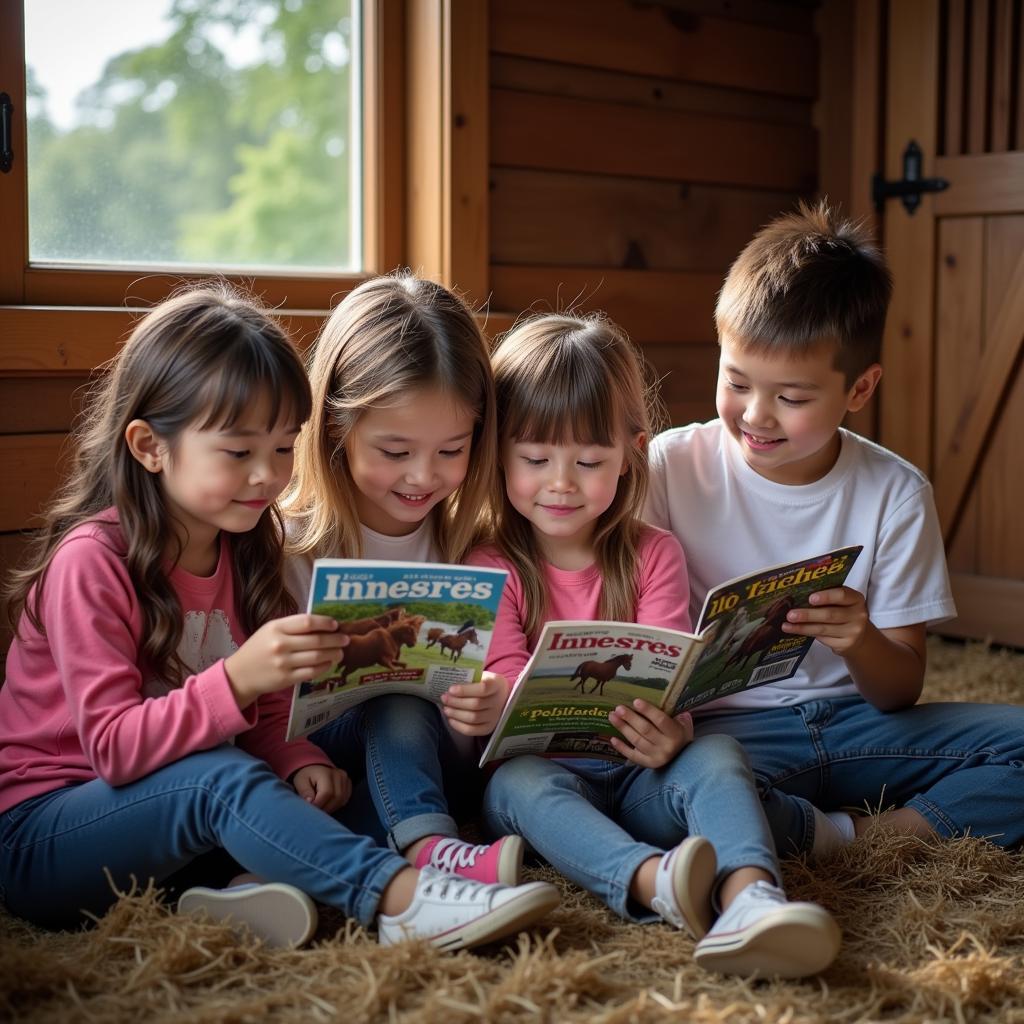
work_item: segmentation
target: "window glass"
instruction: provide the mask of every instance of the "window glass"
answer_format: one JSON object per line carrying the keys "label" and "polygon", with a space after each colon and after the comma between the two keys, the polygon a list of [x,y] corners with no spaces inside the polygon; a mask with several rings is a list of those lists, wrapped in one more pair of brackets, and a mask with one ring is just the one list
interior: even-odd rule
{"label": "window glass", "polygon": [[361,252],[359,0],[26,0],[24,5],[28,115],[29,251],[30,262],[360,270]]}

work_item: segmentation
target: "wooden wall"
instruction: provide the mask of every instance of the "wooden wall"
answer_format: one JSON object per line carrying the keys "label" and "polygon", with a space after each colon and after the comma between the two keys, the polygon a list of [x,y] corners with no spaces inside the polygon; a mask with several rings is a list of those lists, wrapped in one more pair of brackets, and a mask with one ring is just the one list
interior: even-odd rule
{"label": "wooden wall", "polygon": [[662,381],[662,395],[674,424],[713,416],[716,351],[712,314],[715,296],[730,262],[761,224],[816,190],[819,158],[813,108],[820,89],[813,5],[769,0],[631,2],[623,0],[490,0],[490,306],[498,310],[604,309],[640,344]]}

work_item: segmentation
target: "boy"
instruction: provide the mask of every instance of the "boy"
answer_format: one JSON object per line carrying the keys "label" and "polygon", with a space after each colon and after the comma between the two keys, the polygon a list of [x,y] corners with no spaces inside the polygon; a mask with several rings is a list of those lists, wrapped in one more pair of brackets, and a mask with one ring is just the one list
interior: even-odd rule
{"label": "boy", "polygon": [[756,235],[730,269],[714,312],[721,351],[717,396],[718,420],[665,431],[651,445],[652,477],[646,519],[677,534],[687,554],[694,619],[710,587],[761,567],[817,555],[845,545],[864,545],[845,586],[811,596],[811,607],[789,611],[785,631],[817,638],[794,677],[707,704],[696,718],[696,733],[725,732],[739,739],[749,753],[779,850],[822,854],[862,833],[869,819],[817,808],[891,805],[880,819],[908,834],[981,835],[1006,848],[1024,840],[1024,707],[962,704],[916,704],[924,685],[926,625],[955,616],[931,488],[924,474],[894,454],[840,427],[844,415],[866,405],[881,378],[880,348],[892,282],[882,257],[853,224],[837,222],[825,203],[777,219]]}

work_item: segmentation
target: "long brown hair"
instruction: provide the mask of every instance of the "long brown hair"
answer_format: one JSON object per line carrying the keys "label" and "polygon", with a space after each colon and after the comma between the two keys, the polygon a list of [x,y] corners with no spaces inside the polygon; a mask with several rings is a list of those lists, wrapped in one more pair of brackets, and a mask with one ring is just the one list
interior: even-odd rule
{"label": "long brown hair", "polygon": [[467,475],[458,489],[432,512],[435,543],[445,561],[460,562],[470,549],[480,513],[490,492],[496,464],[496,429],[494,390],[486,342],[469,308],[460,298],[440,284],[403,272],[367,281],[348,294],[332,314],[311,351],[308,365],[313,397],[313,412],[299,440],[293,485],[282,504],[289,521],[289,550],[321,556],[360,557],[361,537],[353,483],[345,456],[345,441],[361,414],[371,408],[385,408],[399,397],[420,387],[437,387],[473,413],[474,425]]}
{"label": "long brown hair", "polygon": [[[299,424],[309,416],[311,397],[302,363],[282,329],[241,294],[218,282],[187,290],[159,304],[139,322],[88,399],[72,437],[72,463],[68,477],[44,513],[42,527],[31,546],[24,567],[12,574],[8,587],[10,624],[16,629],[22,611],[36,630],[46,633],[40,614],[42,591],[54,552],[68,533],[113,505],[125,542],[124,558],[143,613],[142,656],[149,671],[170,685],[178,685],[185,669],[176,653],[184,624],[180,603],[168,577],[167,555],[175,565],[182,552],[159,476],[148,472],[133,456],[124,437],[127,425],[142,418],[172,451],[185,428],[231,427],[258,400],[269,398],[270,430],[287,418]],[[282,531],[278,510],[273,506],[250,532],[229,535],[237,601],[243,630],[251,632],[270,619],[295,609],[281,581]]]}
{"label": "long brown hair", "polygon": [[[630,621],[635,616],[636,600],[637,551],[642,528],[639,518],[647,490],[648,470],[646,443],[636,443],[640,434],[647,440],[659,417],[654,387],[648,384],[644,359],[619,327],[601,315],[551,314],[522,321],[500,340],[492,358],[502,446],[506,441],[611,446],[624,442],[628,471],[621,477],[612,503],[597,520],[593,539],[596,562],[602,575],[601,618]],[[542,556],[531,525],[510,503],[502,480],[497,480],[492,493],[492,541],[513,564],[522,581],[527,605],[526,634],[533,635],[545,621],[547,602]]]}

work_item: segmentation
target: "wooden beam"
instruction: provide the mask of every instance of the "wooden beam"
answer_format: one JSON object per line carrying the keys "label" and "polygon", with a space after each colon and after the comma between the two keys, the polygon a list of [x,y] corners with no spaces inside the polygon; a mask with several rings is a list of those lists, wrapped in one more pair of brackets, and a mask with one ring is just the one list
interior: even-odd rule
{"label": "wooden beam", "polygon": [[1002,404],[1002,398],[1010,386],[1024,346],[1024,252],[1022,252],[985,345],[983,360],[975,362],[970,385],[966,389],[961,412],[944,452],[939,453],[938,467],[934,477],[936,502],[944,535],[949,540],[955,531],[958,518],[967,496],[968,486],[982,455],[985,442]]}
{"label": "wooden beam", "polygon": [[662,110],[497,89],[492,91],[492,119],[500,128],[491,135],[491,160],[494,165],[626,176],[655,179],[811,192],[816,185],[816,134],[810,126],[771,123],[672,110]]}
{"label": "wooden beam", "polygon": [[727,19],[690,14],[658,4],[639,5],[623,0],[496,0],[492,6],[491,46],[494,52],[627,72],[786,95],[813,97],[817,91],[817,45],[813,34],[786,31]]}
{"label": "wooden beam", "polygon": [[948,180],[951,186],[934,197],[936,215],[940,217],[988,214],[1024,213],[1024,151],[982,155],[939,158],[935,165],[935,174]]}
{"label": "wooden beam", "polygon": [[705,273],[510,266],[496,265],[491,268],[495,305],[503,310],[544,312],[569,309],[588,311],[603,310],[637,342],[647,344],[715,344],[713,312],[721,274]]}
{"label": "wooden beam", "polygon": [[27,135],[24,115],[25,105],[24,8],[21,3],[0,3],[0,66],[4,71],[0,90],[7,93],[12,103],[11,142],[14,158],[10,170],[0,175],[0,220],[3,224],[3,242],[0,246],[0,303],[20,303],[24,301],[24,274],[28,259],[27,174]]}

